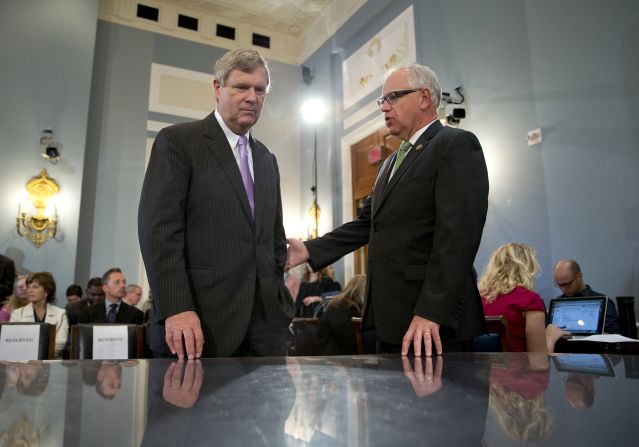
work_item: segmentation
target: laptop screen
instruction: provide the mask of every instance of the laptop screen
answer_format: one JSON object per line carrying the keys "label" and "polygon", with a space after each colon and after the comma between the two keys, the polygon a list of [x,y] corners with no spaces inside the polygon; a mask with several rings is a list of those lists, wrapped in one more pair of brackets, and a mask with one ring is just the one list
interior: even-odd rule
{"label": "laptop screen", "polygon": [[600,354],[561,354],[552,357],[558,371],[567,372],[587,374],[594,374],[600,376],[615,376],[613,365],[607,356]]}
{"label": "laptop screen", "polygon": [[603,332],[605,317],[607,298],[602,296],[597,297],[577,298],[562,298],[551,300],[549,313],[548,322],[553,324],[569,332],[574,335],[588,335],[599,334]]}

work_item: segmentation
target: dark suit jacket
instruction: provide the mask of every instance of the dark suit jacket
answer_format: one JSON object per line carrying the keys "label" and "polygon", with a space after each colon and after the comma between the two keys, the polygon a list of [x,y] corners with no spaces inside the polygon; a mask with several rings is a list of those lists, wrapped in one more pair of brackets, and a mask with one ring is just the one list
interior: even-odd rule
{"label": "dark suit jacket", "polygon": [[320,319],[316,335],[316,351],[321,355],[353,355],[357,354],[357,346],[355,328],[351,320],[354,317],[360,317],[361,315],[356,308],[338,303],[329,306],[322,315]]}
{"label": "dark suit jacket", "polygon": [[[104,301],[101,301],[97,303],[81,310],[79,316],[79,323],[106,323],[106,309]],[[134,324],[139,325],[143,324],[143,313],[138,309],[123,302],[121,302],[116,317],[115,324]]]}
{"label": "dark suit jacket", "polygon": [[[87,299],[82,299],[77,302],[72,304],[68,303],[65,307],[69,324],[69,328],[74,325],[77,325],[79,322],[79,316],[81,312],[85,309],[89,307],[89,303]],[[103,299],[99,302],[103,304]]]}
{"label": "dark suit jacket", "polygon": [[488,184],[487,170],[481,146],[475,135],[467,131],[443,126],[436,120],[420,137],[392,178],[388,181],[394,157],[389,157],[381,167],[372,193],[358,218],[317,239],[307,242],[312,268],[317,269],[330,264],[347,253],[369,243],[367,297],[362,326],[363,330],[375,328],[379,338],[387,343],[400,344],[413,316],[418,315],[441,324],[440,333],[444,342],[466,341],[486,331],[481,299],[472,275],[474,259],[480,243],[487,210]]}
{"label": "dark suit jacket", "polygon": [[172,315],[187,311],[196,311],[200,318],[205,338],[204,356],[229,356],[238,349],[246,335],[257,290],[269,322],[275,327],[286,329],[294,312],[293,301],[283,281],[283,270],[286,257],[286,240],[283,226],[278,166],[274,155],[260,142],[250,137],[253,158],[255,218],[252,216],[239,169],[227,139],[213,113],[203,120],[163,128],[155,140],[143,187],[139,209],[139,241],[153,296],[153,303],[159,324]]}
{"label": "dark suit jacket", "polygon": [[0,303],[8,297],[13,294],[14,283],[15,279],[15,268],[14,261],[10,258],[0,254]]}

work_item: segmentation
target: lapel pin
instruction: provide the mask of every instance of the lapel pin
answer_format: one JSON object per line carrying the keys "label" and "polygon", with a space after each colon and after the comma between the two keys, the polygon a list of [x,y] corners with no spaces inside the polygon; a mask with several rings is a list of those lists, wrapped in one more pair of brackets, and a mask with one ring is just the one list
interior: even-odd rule
{"label": "lapel pin", "polygon": [[423,146],[424,145],[420,144],[416,146],[415,149],[417,151],[421,150]]}

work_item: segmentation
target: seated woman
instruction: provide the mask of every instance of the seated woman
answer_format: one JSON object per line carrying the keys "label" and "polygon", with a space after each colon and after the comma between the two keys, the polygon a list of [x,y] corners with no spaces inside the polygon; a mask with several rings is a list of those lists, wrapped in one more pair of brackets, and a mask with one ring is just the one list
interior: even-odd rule
{"label": "seated woman", "polygon": [[26,282],[27,286],[27,299],[29,303],[24,307],[14,310],[11,314],[10,322],[44,322],[52,324],[56,324],[55,349],[55,354],[56,358],[61,358],[62,351],[68,338],[69,328],[65,310],[52,304],[55,300],[56,285],[52,274],[48,272],[38,272],[29,274]]}
{"label": "seated woman", "polygon": [[531,246],[521,243],[507,243],[496,250],[491,256],[479,283],[479,287],[484,307],[485,316],[496,316],[503,315],[507,321],[511,340],[512,351],[519,352],[548,352],[545,329],[545,305],[541,297],[534,291],[535,277],[539,269],[534,250]]}
{"label": "seated woman", "polygon": [[14,293],[4,302],[0,311],[0,322],[9,322],[11,313],[16,309],[26,306],[28,302],[26,295],[27,288],[26,283],[27,275],[20,275],[16,277],[14,285]]}
{"label": "seated woman", "polygon": [[316,337],[316,344],[317,352],[321,355],[342,355],[357,354],[357,347],[354,327],[351,321],[352,317],[361,317],[365,293],[366,275],[359,274],[354,276],[341,294],[333,298],[320,319]]}
{"label": "seated woman", "polygon": [[341,290],[341,284],[333,279],[333,266],[328,266],[318,272],[313,272],[310,266],[307,264],[299,289],[296,300],[296,316],[310,318],[321,315],[321,309],[318,309],[322,302],[322,294],[330,292],[336,292]]}

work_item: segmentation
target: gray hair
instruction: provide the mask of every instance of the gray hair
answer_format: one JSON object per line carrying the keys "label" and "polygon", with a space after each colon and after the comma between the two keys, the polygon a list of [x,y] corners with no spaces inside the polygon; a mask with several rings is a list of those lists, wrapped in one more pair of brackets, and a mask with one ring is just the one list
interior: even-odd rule
{"label": "gray hair", "polygon": [[126,288],[126,293],[128,294],[133,292],[134,290],[139,289],[141,290],[141,288],[139,285],[135,284],[128,284]]}
{"label": "gray hair", "polygon": [[389,69],[384,76],[384,81],[394,72],[398,70],[404,70],[408,72],[408,83],[410,88],[415,89],[419,88],[420,89],[427,88],[431,94],[431,98],[437,108],[439,107],[441,100],[441,87],[437,76],[433,70],[426,66],[419,64],[408,64]]}
{"label": "gray hair", "polygon": [[270,71],[266,61],[257,50],[239,48],[228,52],[215,62],[214,67],[214,77],[223,87],[231,71],[236,70],[246,73],[253,73],[257,68],[262,67],[266,70],[267,82],[267,93],[270,86]]}

